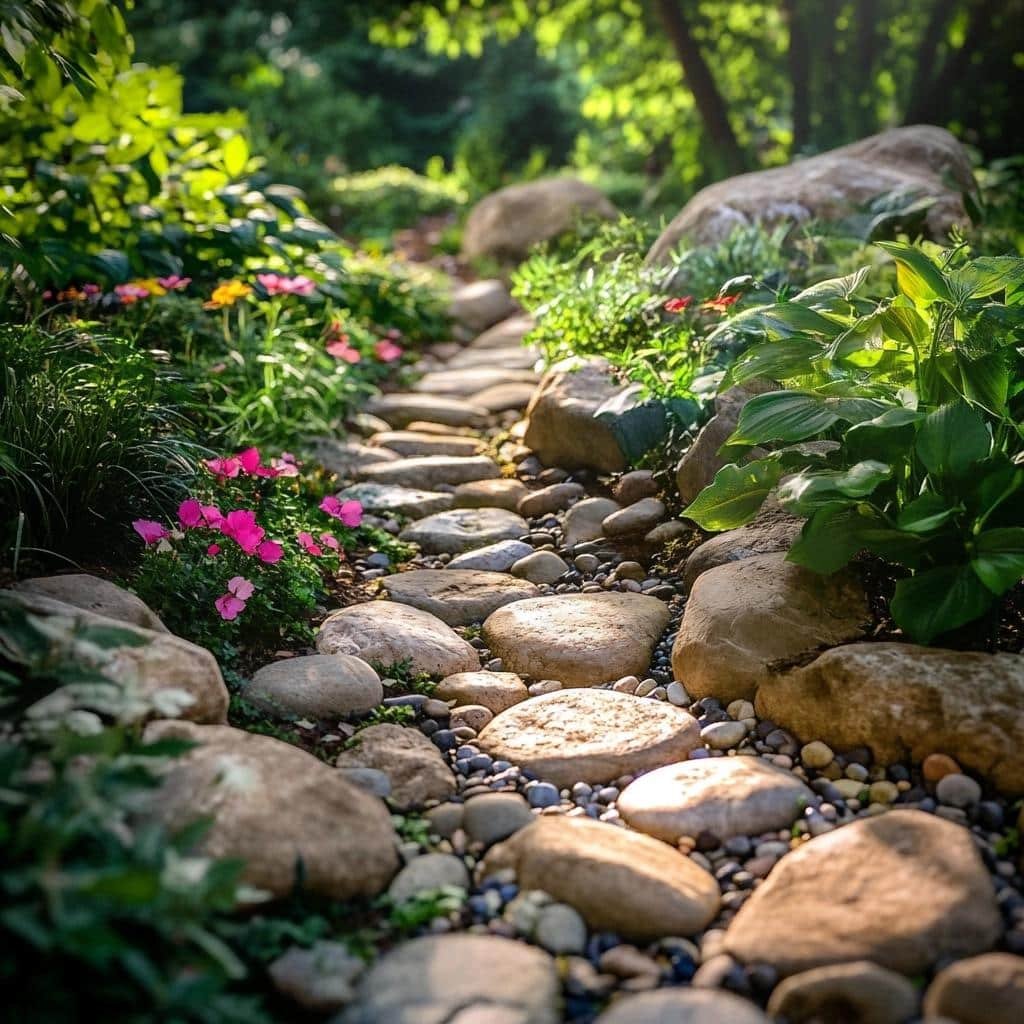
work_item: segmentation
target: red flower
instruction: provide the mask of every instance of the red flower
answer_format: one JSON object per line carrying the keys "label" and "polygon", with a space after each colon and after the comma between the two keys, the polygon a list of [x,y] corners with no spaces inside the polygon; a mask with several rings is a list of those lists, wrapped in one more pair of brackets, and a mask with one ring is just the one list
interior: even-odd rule
{"label": "red flower", "polygon": [[722,313],[727,312],[729,308],[739,301],[741,295],[737,293],[712,299],[701,303],[701,309],[710,310]]}
{"label": "red flower", "polygon": [[692,304],[693,300],[693,296],[684,296],[670,299],[665,302],[663,307],[666,312],[673,313],[680,313],[686,310]]}

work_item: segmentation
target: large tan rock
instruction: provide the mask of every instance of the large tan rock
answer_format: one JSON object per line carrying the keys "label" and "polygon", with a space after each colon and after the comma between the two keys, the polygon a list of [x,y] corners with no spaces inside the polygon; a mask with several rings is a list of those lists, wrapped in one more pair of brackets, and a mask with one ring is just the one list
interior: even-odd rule
{"label": "large tan rock", "polygon": [[388,666],[408,660],[413,671],[445,676],[479,669],[479,657],[475,649],[438,618],[420,609],[389,601],[373,601],[339,610],[328,616],[319,629],[315,644],[320,653],[353,655],[367,662]]}
{"label": "large tan rock", "polygon": [[242,696],[250,703],[275,715],[296,716],[315,719],[336,718],[370,711],[383,700],[383,688],[379,676],[365,661],[352,656],[337,654],[302,656],[284,659],[265,665],[254,673],[251,680],[242,688]]}
{"label": "large tan rock", "polygon": [[495,414],[504,412],[525,410],[533,397],[536,385],[522,381],[497,384],[473,393],[469,398],[472,403],[486,409],[490,412]]}
{"label": "large tan rock", "polygon": [[962,1024],[1017,1024],[1024,1019],[1024,958],[1007,953],[997,952],[970,958],[953,964],[939,973],[925,995],[924,1008],[926,1015],[947,1018]]}
{"label": "large tan rock", "polygon": [[672,652],[673,672],[695,699],[711,696],[727,701],[753,698],[758,686],[770,678],[772,663],[787,661],[811,652],[861,637],[871,618],[863,588],[846,573],[825,577],[787,562],[783,553],[771,553],[721,565],[702,574],[693,586]]}
{"label": "large tan rock", "polygon": [[857,643],[827,651],[804,668],[770,678],[758,689],[757,710],[805,740],[821,739],[837,750],[867,745],[882,764],[907,756],[918,762],[934,752],[953,756],[962,766],[990,778],[998,788],[1014,796],[1024,792],[1024,659],[1014,654],[953,651],[899,643]]}
{"label": "large tan rock", "polygon": [[504,509],[513,512],[517,511],[519,500],[528,493],[526,486],[521,481],[506,478],[468,482],[457,486],[453,495],[453,508],[481,508],[488,507]]}
{"label": "large tan rock", "polygon": [[453,294],[450,312],[452,319],[474,332],[481,332],[499,322],[510,317],[517,312],[518,308],[503,282],[493,279],[476,281],[460,286]]}
{"label": "large tan rock", "polygon": [[493,613],[484,623],[483,636],[494,655],[503,659],[504,668],[539,679],[557,679],[565,686],[591,686],[646,672],[654,649],[670,619],[665,603],[647,596],[622,593],[580,593],[544,597],[508,606]]}
{"label": "large tan rock", "polygon": [[524,439],[525,445],[533,450],[544,464],[568,469],[591,468],[608,474],[626,469],[627,461],[610,427],[594,415],[603,402],[621,390],[603,361],[595,360],[586,363],[566,362],[556,364],[543,378],[526,411],[528,423]]}
{"label": "large tan rock", "polygon": [[812,840],[784,857],[734,918],[725,935],[725,950],[744,963],[769,963],[785,976],[827,964],[869,960],[906,975],[921,973],[944,957],[962,957],[989,950],[1001,933],[1001,920],[991,881],[970,833],[960,826],[917,810],[893,810],[883,815],[862,819]]}
{"label": "large tan rock", "polygon": [[415,393],[395,393],[377,396],[366,403],[366,411],[388,423],[394,429],[403,429],[419,421],[426,421],[456,427],[481,427],[487,423],[488,411],[458,398],[440,397]]}
{"label": "large tan rock", "polygon": [[620,510],[619,504],[611,499],[599,497],[590,497],[581,501],[567,511],[564,521],[564,538],[566,547],[571,548],[578,544],[603,537],[603,521]]}
{"label": "large tan rock", "polygon": [[432,490],[440,484],[455,485],[472,481],[501,477],[500,469],[492,459],[486,456],[452,456],[435,455],[407,458],[399,461],[367,466],[357,471],[356,478],[362,481],[412,488]]}
{"label": "large tan rock", "polygon": [[976,191],[969,157],[963,146],[945,129],[927,125],[914,125],[891,130],[786,166],[732,177],[700,190],[660,235],[648,254],[648,263],[663,264],[683,238],[696,244],[711,244],[725,239],[736,226],[752,224],[801,223],[810,219],[837,220],[847,216],[880,195],[899,190],[935,199],[925,218],[929,234],[937,240],[944,239],[953,225],[969,223],[960,193]]}
{"label": "large tan rock", "polygon": [[657,990],[618,998],[596,1019],[595,1024],[769,1024],[769,1019],[752,1003],[726,991],[685,987],[668,987]]}
{"label": "large tan rock", "polygon": [[465,223],[462,248],[464,257],[470,259],[486,256],[513,263],[521,262],[535,244],[555,237],[571,229],[580,217],[617,218],[617,210],[598,189],[577,179],[566,177],[546,179],[508,186],[488,195],[473,207]]}
{"label": "large tan rock", "polygon": [[525,701],[497,715],[482,731],[476,741],[491,757],[507,760],[562,788],[577,782],[602,783],[685,759],[700,742],[697,719],[675,706],[609,690],[578,689],[551,693]]}
{"label": "large tan rock", "polygon": [[399,867],[396,838],[387,808],[379,799],[344,781],[340,774],[301,749],[273,738],[224,726],[201,726],[180,722],[153,722],[146,730],[146,739],[180,738],[198,744],[181,758],[174,760],[148,806],[147,815],[175,831],[203,817],[210,821],[198,844],[201,851],[210,857],[243,859],[243,880],[279,899],[289,895],[300,878],[304,889],[318,897],[341,900],[381,893]]}
{"label": "large tan rock", "polygon": [[87,574],[65,574],[54,576],[32,578],[15,584],[13,588],[16,592],[32,594],[50,598],[68,605],[157,632],[167,632],[166,627],[157,615],[135,594],[107,580]]}
{"label": "large tan rock", "polygon": [[472,705],[485,707],[494,715],[528,699],[529,693],[526,685],[518,675],[508,672],[490,672],[481,671],[455,674],[444,679],[438,684],[435,695],[438,699],[455,702],[456,706]]}
{"label": "large tan rock", "polygon": [[439,570],[414,570],[386,577],[381,583],[391,599],[429,612],[451,626],[460,626],[481,622],[497,609],[513,602],[539,596],[538,588],[533,584],[506,574],[472,570],[443,569]]}
{"label": "large tan rock", "polygon": [[578,911],[593,929],[617,932],[632,938],[642,939],[694,935],[703,929],[717,913],[720,899],[718,884],[709,873],[666,843],[604,823],[584,818],[542,817],[489,851],[483,863],[482,876],[512,868],[521,889],[539,889]]}
{"label": "large tan rock", "polygon": [[417,544],[425,554],[458,554],[468,552],[504,541],[514,541],[529,533],[529,524],[516,514],[500,508],[482,507],[478,508],[454,508],[448,511],[428,516],[409,524],[400,534],[402,540]]}

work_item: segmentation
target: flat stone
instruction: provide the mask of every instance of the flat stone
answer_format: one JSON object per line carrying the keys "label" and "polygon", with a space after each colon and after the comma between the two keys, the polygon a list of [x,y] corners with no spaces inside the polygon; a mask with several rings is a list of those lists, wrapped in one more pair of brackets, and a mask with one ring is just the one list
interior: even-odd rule
{"label": "flat stone", "polygon": [[666,511],[664,504],[658,498],[648,497],[640,500],[627,507],[611,514],[604,520],[602,526],[604,535],[610,537],[638,533],[647,533],[664,518]]}
{"label": "flat stone", "polygon": [[475,438],[452,434],[444,435],[407,430],[401,431],[387,431],[375,434],[369,440],[370,446],[379,445],[406,457],[439,456],[473,456],[479,452],[482,444]]}
{"label": "flat stone", "polygon": [[145,818],[160,822],[173,833],[203,817],[210,823],[198,840],[198,852],[212,858],[237,858],[244,862],[242,880],[276,898],[289,896],[300,879],[305,892],[321,898],[340,900],[376,895],[384,889],[398,868],[395,832],[384,802],[345,781],[339,774],[312,755],[295,746],[270,737],[225,726],[202,726],[184,722],[160,721],[147,726],[145,740],[182,739],[197,745],[171,762],[161,784],[147,804]]}
{"label": "flat stone", "polygon": [[412,899],[418,895],[446,887],[458,887],[468,891],[470,887],[469,873],[463,861],[454,855],[442,853],[427,853],[413,858],[396,876],[389,887],[387,893],[394,905],[398,906]]}
{"label": "flat stone", "polygon": [[586,948],[587,936],[586,923],[577,911],[565,904],[555,903],[541,908],[533,932],[533,940],[543,948],[554,955],[582,955]]}
{"label": "flat stone", "polygon": [[356,734],[352,745],[339,754],[336,761],[338,767],[366,767],[383,771],[391,781],[391,801],[400,811],[424,806],[429,801],[445,801],[455,793],[456,787],[455,779],[437,747],[418,730],[390,724],[381,724],[363,729]]}
{"label": "flat stone", "polygon": [[483,636],[494,656],[502,658],[505,668],[538,679],[558,679],[566,686],[591,686],[616,680],[624,676],[646,674],[654,648],[668,624],[670,614],[659,599],[634,594],[588,593],[543,597],[499,609],[484,622]]}
{"label": "flat stone", "polygon": [[770,1024],[769,1019],[753,1003],[727,992],[704,989],[672,987],[633,995],[626,995],[616,1000],[596,1019],[595,1024],[683,1024]]}
{"label": "flat stone", "polygon": [[535,323],[531,317],[522,313],[505,318],[477,335],[470,344],[467,351],[489,351],[495,349],[506,349],[512,346],[519,346],[523,344],[524,338],[535,328]]}
{"label": "flat stone", "polygon": [[768,963],[785,976],[828,964],[867,959],[907,975],[922,973],[944,957],[958,958],[990,950],[1001,933],[1001,920],[990,878],[969,832],[960,826],[917,810],[892,810],[882,815],[864,818],[813,839],[782,858],[767,879],[743,905],[725,933],[724,950],[744,963]]}
{"label": "flat stone", "polygon": [[613,498],[623,506],[630,505],[644,498],[657,496],[659,487],[652,470],[635,470],[625,474],[616,481],[612,489]]}
{"label": "flat stone", "polygon": [[281,993],[305,1009],[317,1013],[329,1013],[339,1009],[352,999],[354,992],[353,984],[366,968],[364,959],[350,953],[346,945],[340,942],[319,941],[309,948],[292,946],[268,966],[267,970],[274,987]]}
{"label": "flat stone", "polygon": [[805,739],[822,739],[837,751],[865,745],[883,765],[909,756],[919,762],[936,753],[950,756],[962,766],[991,779],[1000,790],[1013,795],[1024,793],[1024,750],[1020,741],[1024,731],[1024,659],[1009,653],[964,652],[897,643],[857,643],[827,651],[804,668],[771,678],[758,689],[757,711]]}
{"label": "flat stone", "polygon": [[548,953],[515,940],[486,935],[452,934],[418,938],[400,944],[380,958],[363,977],[358,987],[356,1000],[342,1013],[336,1024],[560,1024],[560,985],[554,961]]}
{"label": "flat stone", "polygon": [[917,1015],[919,1000],[918,991],[914,984],[901,975],[867,961],[857,961],[852,963],[826,965],[785,978],[773,991],[768,1004],[768,1013],[784,1018],[792,1024],[810,1024],[824,1020],[845,1020],[863,1024],[904,1024]]}
{"label": "flat stone", "polygon": [[530,528],[523,518],[504,509],[490,508],[462,508],[440,513],[426,517],[410,524],[401,533],[401,539],[418,545],[425,554],[459,554],[507,540],[514,540],[528,533]]}
{"label": "flat stone", "polygon": [[524,410],[532,400],[537,385],[523,382],[510,382],[502,384],[497,384],[473,393],[469,398],[472,403],[486,409],[492,413]]}
{"label": "flat stone", "polygon": [[677,541],[694,533],[696,528],[692,524],[679,520],[669,520],[656,526],[644,536],[644,542],[651,545],[662,546],[672,542]]}
{"label": "flat stone", "polygon": [[360,480],[429,490],[440,484],[453,485],[481,479],[498,478],[501,471],[494,461],[486,456],[448,456],[436,455],[404,459],[400,461],[365,467],[356,473]]}
{"label": "flat stone", "polygon": [[587,493],[581,484],[570,482],[558,483],[530,492],[520,501],[518,512],[525,517],[536,517],[564,510]]}
{"label": "flat stone", "polygon": [[531,370],[509,370],[491,364],[487,366],[438,370],[424,374],[414,385],[415,391],[431,394],[466,398],[478,392],[494,386],[508,384],[524,384],[532,388],[539,380],[538,375]]}
{"label": "flat stone", "polygon": [[552,816],[539,818],[487,853],[482,868],[483,877],[511,868],[521,889],[540,889],[578,911],[592,929],[615,932],[634,939],[656,939],[666,936],[688,936],[702,931],[719,910],[719,889],[714,877],[672,847],[643,835],[592,819]]}
{"label": "flat stone", "polygon": [[450,626],[461,626],[481,622],[499,608],[513,602],[538,596],[538,589],[533,583],[504,574],[472,570],[444,569],[440,570],[414,570],[400,573],[384,578],[381,583],[392,600],[429,612]]}
{"label": "flat stone", "polygon": [[157,615],[135,594],[107,580],[92,575],[75,573],[44,577],[37,577],[15,583],[11,589],[18,593],[33,594],[60,602],[67,605],[156,632],[168,632],[166,627]]}
{"label": "flat stone", "polygon": [[603,521],[620,510],[620,506],[616,502],[606,498],[595,497],[585,499],[572,506],[566,514],[564,525],[565,545],[570,548],[578,544],[603,537]]}
{"label": "flat stone", "polygon": [[405,429],[411,432],[446,437],[469,437],[479,440],[477,430],[471,427],[454,425],[423,420],[425,421],[412,421]]}
{"label": "flat stone", "polygon": [[454,701],[457,707],[465,705],[481,705],[496,715],[527,699],[529,695],[526,685],[517,674],[509,672],[480,672],[461,673],[446,677],[436,686],[435,697],[445,701]]}
{"label": "flat stone", "polygon": [[367,466],[396,461],[402,457],[398,454],[380,446],[371,446],[355,441],[340,441],[330,438],[318,438],[314,445],[314,457],[330,472],[345,480],[352,479],[359,470]]}
{"label": "flat stone", "polygon": [[350,768],[338,768],[339,772],[346,781],[374,795],[383,799],[391,796],[391,783],[389,777],[383,772],[377,769],[362,767],[354,767]]}
{"label": "flat stone", "polygon": [[303,656],[276,661],[259,669],[241,691],[242,696],[250,703],[277,716],[294,716],[315,719],[335,718],[367,712],[379,705],[383,698],[383,688],[379,677],[372,667],[358,657],[337,654]]}
{"label": "flat stone", "polygon": [[786,561],[778,552],[720,565],[700,576],[692,589],[672,652],[672,671],[695,699],[712,696],[726,702],[738,699],[752,700],[758,687],[770,678],[772,662],[793,660],[811,651],[860,637],[871,617],[863,589],[853,577],[843,572],[830,576],[820,575]]}
{"label": "flat stone", "polygon": [[947,967],[938,974],[927,991],[924,1000],[924,1010],[927,1017],[947,1017],[962,1024],[1018,1024],[1024,1017],[1024,957],[1001,952],[995,952],[962,960]]}
{"label": "flat stone", "polygon": [[471,569],[498,572],[506,572],[520,559],[532,553],[534,549],[529,543],[517,540],[507,540],[491,544],[469,551],[454,558],[446,566],[446,570],[466,570]]}
{"label": "flat stone", "polygon": [[389,601],[373,601],[339,610],[328,616],[318,631],[316,645],[319,653],[354,655],[367,662],[387,666],[408,661],[412,671],[445,676],[479,669],[479,657],[475,649],[438,618],[420,609]]}
{"label": "flat stone", "polygon": [[510,571],[513,576],[527,580],[534,584],[551,584],[555,582],[569,570],[568,564],[555,553],[551,551],[536,551],[513,564]]}
{"label": "flat stone", "polygon": [[393,393],[378,396],[370,400],[366,407],[368,411],[384,420],[395,430],[409,426],[415,421],[429,421],[457,427],[480,427],[485,425],[488,417],[488,411],[460,399],[426,395],[417,393]]}
{"label": "flat stone", "polygon": [[[498,366],[507,369],[532,369],[542,354],[537,349],[520,344],[495,347],[481,347],[475,343],[449,360],[448,367],[455,369]],[[481,335],[481,339],[490,333],[490,330]],[[491,330],[501,328],[500,324]]]}
{"label": "flat stone", "polygon": [[811,801],[813,794],[795,775],[755,757],[738,756],[691,760],[663,767],[635,779],[620,795],[617,808],[624,821],[633,828],[673,844],[683,836],[696,837],[705,831],[723,840],[739,835],[752,835],[789,828]]}
{"label": "flat stone", "polygon": [[458,287],[453,293],[450,310],[451,317],[472,331],[480,332],[516,313],[519,309],[502,281],[493,279],[475,281]]}
{"label": "flat stone", "polygon": [[634,774],[685,759],[700,742],[697,722],[690,714],[672,705],[606,690],[576,689],[556,691],[532,698],[498,714],[476,739],[479,747],[496,759],[507,760],[564,789],[578,781],[607,783],[627,773]]}
{"label": "flat stone", "polygon": [[470,839],[488,846],[505,839],[533,822],[533,815],[526,800],[517,793],[491,793],[474,797],[466,801],[463,819],[463,827]]}
{"label": "flat stone", "polygon": [[365,511],[380,514],[392,514],[419,518],[449,510],[453,505],[453,495],[445,492],[435,492],[393,485],[374,483],[359,483],[348,487],[339,492],[337,496],[340,501],[359,500]]}
{"label": "flat stone", "polygon": [[507,478],[499,478],[476,481],[458,485],[453,495],[452,507],[461,508],[482,508],[487,507],[504,509],[513,512],[517,511],[519,500],[528,493],[526,486],[519,480]]}

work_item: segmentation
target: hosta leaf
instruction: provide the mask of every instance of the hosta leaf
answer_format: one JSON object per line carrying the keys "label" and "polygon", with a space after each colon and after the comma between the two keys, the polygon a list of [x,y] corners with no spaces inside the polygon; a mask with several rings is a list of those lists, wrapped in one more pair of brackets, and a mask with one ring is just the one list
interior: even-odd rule
{"label": "hosta leaf", "polygon": [[994,529],[982,532],[976,539],[974,557],[971,563],[973,570],[989,590],[999,596],[1024,578],[1024,527]]}
{"label": "hosta leaf", "polygon": [[825,280],[811,286],[794,296],[793,301],[813,306],[816,302],[826,302],[835,298],[848,299],[861,287],[869,272],[871,267],[863,267],[850,274],[842,277]]}
{"label": "hosta leaf", "polygon": [[790,550],[787,560],[822,573],[833,573],[844,567],[860,550],[885,551],[903,561],[912,560],[919,544],[915,538],[909,538],[892,528],[875,508],[869,504],[847,500],[823,505],[812,513]]}
{"label": "hosta leaf", "polygon": [[1009,391],[1010,375],[1006,357],[1003,351],[996,351],[972,360],[962,359],[958,361],[964,397],[995,415],[1001,417],[1006,414],[1006,405]]}
{"label": "hosta leaf", "polygon": [[778,381],[797,376],[802,376],[813,372],[812,362],[823,354],[821,345],[812,338],[796,336],[788,339],[756,345],[740,355],[728,372],[722,385],[723,389],[757,377],[765,377]]}
{"label": "hosta leaf", "polygon": [[821,433],[838,421],[839,416],[827,407],[824,399],[812,394],[790,391],[780,391],[759,395],[751,399],[742,409],[736,430],[727,443],[755,445],[771,441],[791,442],[803,440]]}
{"label": "hosta leaf", "polygon": [[949,522],[963,509],[960,505],[952,506],[940,495],[930,492],[926,492],[910,502],[901,509],[897,517],[897,525],[900,529],[917,534],[924,534],[937,529]]}
{"label": "hosta leaf", "polygon": [[684,516],[694,521],[704,529],[715,532],[739,527],[749,520],[759,509],[773,487],[777,484],[782,472],[779,462],[771,457],[751,462],[743,466],[732,464],[723,467],[712,481],[683,512]]}
{"label": "hosta leaf", "polygon": [[940,299],[949,302],[954,301],[950,289],[941,271],[921,249],[898,242],[878,242],[879,247],[889,253],[897,263],[897,280],[900,290],[914,301],[915,305],[926,306]]}
{"label": "hosta leaf", "polygon": [[815,470],[798,474],[781,485],[778,492],[779,501],[788,510],[800,515],[805,515],[824,504],[843,498],[861,498],[867,496],[892,475],[891,467],[878,461],[866,460],[844,470]]}
{"label": "hosta leaf", "polygon": [[965,403],[957,402],[942,406],[926,416],[918,431],[915,446],[917,455],[929,473],[939,477],[962,478],[969,474],[976,463],[988,456],[991,446],[991,437],[984,420],[978,411]]}
{"label": "hosta leaf", "polygon": [[969,565],[955,565],[931,569],[897,582],[890,609],[894,620],[913,641],[926,643],[983,615],[995,601],[995,596],[980,580]]}

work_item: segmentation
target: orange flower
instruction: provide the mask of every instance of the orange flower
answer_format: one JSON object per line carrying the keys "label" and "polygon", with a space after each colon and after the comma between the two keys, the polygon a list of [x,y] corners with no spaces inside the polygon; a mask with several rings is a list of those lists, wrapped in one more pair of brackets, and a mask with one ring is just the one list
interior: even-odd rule
{"label": "orange flower", "polygon": [[220,284],[214,290],[210,299],[204,305],[204,309],[218,309],[233,306],[236,302],[252,293],[251,287],[238,280],[234,279]]}

